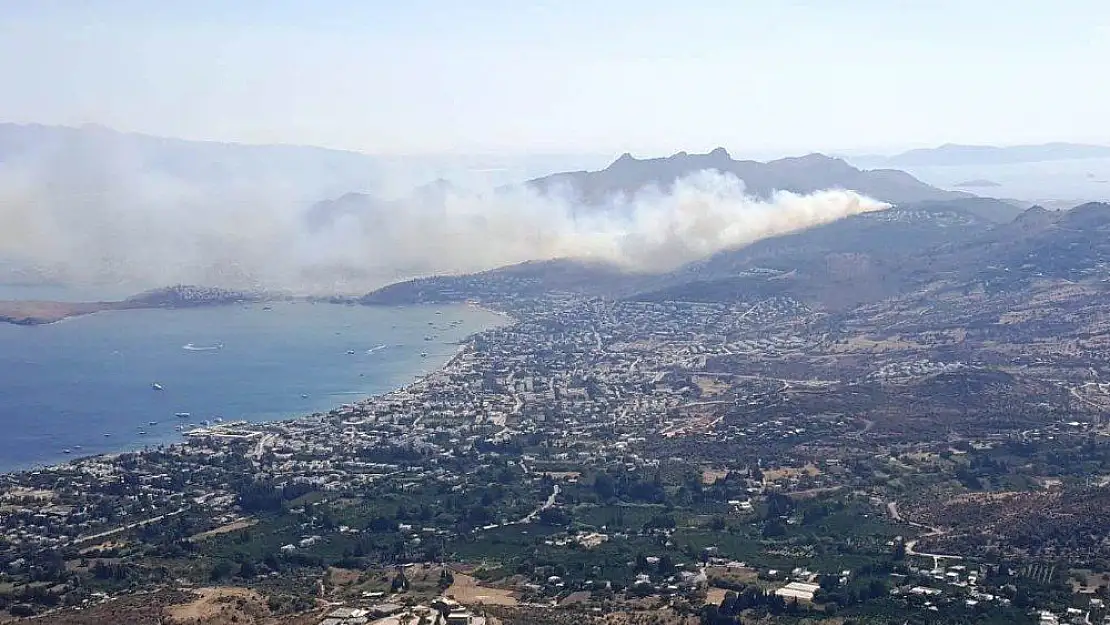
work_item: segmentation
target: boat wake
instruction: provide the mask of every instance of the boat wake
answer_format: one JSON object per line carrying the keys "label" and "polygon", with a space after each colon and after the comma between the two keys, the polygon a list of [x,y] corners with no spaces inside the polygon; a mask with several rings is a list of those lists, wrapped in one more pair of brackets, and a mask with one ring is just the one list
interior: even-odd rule
{"label": "boat wake", "polygon": [[214,351],[219,350],[223,348],[223,344],[219,343],[209,346],[198,346],[190,342],[183,346],[182,345],[182,349],[189,351]]}
{"label": "boat wake", "polygon": [[388,346],[384,344],[380,344],[366,351],[367,354],[372,354],[376,352],[386,348]]}

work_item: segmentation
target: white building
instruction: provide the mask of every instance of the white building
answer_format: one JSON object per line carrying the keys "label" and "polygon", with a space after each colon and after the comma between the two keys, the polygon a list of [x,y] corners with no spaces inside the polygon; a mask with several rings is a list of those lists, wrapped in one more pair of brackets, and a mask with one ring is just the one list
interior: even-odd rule
{"label": "white building", "polygon": [[774,591],[776,595],[789,599],[797,599],[801,601],[813,601],[816,591],[820,589],[820,585],[801,582],[791,582],[785,586]]}

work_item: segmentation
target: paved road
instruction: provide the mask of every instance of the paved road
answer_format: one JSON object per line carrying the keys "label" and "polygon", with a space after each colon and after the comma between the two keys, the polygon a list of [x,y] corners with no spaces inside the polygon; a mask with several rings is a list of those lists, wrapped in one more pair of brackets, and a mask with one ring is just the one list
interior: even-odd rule
{"label": "paved road", "polygon": [[561,491],[559,485],[555,484],[551,493],[544,502],[531,512],[518,520],[501,523],[490,524],[484,527],[474,529],[473,533],[504,527],[515,525],[532,523],[536,520],[541,512],[554,506],[557,497]]}
{"label": "paved road", "polygon": [[561,491],[559,485],[555,484],[552,492],[542,505],[518,521],[516,523],[531,523],[537,518],[541,512],[554,506],[556,498]]}

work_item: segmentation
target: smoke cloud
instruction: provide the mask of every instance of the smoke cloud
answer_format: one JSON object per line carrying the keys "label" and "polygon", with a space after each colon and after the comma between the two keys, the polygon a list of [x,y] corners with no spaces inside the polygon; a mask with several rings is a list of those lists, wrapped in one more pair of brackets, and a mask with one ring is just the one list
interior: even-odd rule
{"label": "smoke cloud", "polygon": [[112,161],[90,171],[86,161],[78,171],[45,171],[32,167],[0,167],[0,259],[64,282],[87,284],[125,284],[140,288],[186,283],[239,288],[283,289],[299,293],[360,293],[393,281],[430,274],[471,272],[528,260],[570,257],[608,261],[636,271],[665,271],[718,251],[888,206],[850,191],[832,190],[803,195],[782,192],[765,201],[747,195],[741,180],[712,171],[699,172],[676,182],[670,190],[647,189],[634,195],[617,197],[603,206],[585,207],[558,195],[544,195],[524,187],[495,190],[462,190],[444,186],[399,200],[382,201],[356,195],[309,209],[304,197],[279,179],[207,188]]}

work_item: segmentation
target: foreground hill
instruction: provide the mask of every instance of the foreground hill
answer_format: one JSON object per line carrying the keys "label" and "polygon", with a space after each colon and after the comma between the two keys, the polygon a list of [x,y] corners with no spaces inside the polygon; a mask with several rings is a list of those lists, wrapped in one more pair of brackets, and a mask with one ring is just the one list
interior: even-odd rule
{"label": "foreground hill", "polygon": [[536,298],[567,295],[616,297],[635,293],[637,289],[651,284],[659,278],[649,275],[628,273],[615,266],[600,262],[588,262],[570,259],[558,259],[549,261],[532,261],[488,271],[460,276],[435,276],[396,283],[371,292],[360,299],[360,303],[371,305],[395,305],[456,303],[470,300],[487,301],[501,301],[516,298]]}
{"label": "foreground hill", "polygon": [[398,283],[369,294],[362,300],[367,303],[449,302],[471,300],[493,301],[516,297],[536,297],[548,294],[569,294],[631,298],[648,301],[734,301],[758,295],[791,295],[820,308],[839,309],[892,296],[928,279],[932,266],[948,268],[946,257],[935,257],[935,250],[946,250],[958,265],[970,251],[982,246],[982,255],[996,256],[1000,250],[990,246],[991,237],[1001,237],[1041,213],[1057,215],[1037,208],[1014,222],[998,223],[1008,205],[993,199],[972,198],[904,205],[888,210],[864,214],[783,236],[765,239],[741,248],[724,251],[664,274],[628,273],[615,266],[571,260],[539,261],[463,276],[441,276]]}

